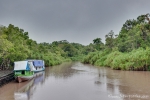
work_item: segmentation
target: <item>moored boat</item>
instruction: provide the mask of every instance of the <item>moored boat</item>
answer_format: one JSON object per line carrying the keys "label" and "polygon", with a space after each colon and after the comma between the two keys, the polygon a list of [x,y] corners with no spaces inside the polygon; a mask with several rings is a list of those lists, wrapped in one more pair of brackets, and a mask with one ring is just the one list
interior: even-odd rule
{"label": "moored boat", "polygon": [[16,81],[20,82],[18,83],[32,79],[34,77],[34,73],[32,65],[31,67],[28,61],[17,61],[15,62],[14,63],[14,73]]}
{"label": "moored boat", "polygon": [[40,72],[45,70],[45,67],[44,60],[27,60],[29,64],[32,68],[35,73]]}

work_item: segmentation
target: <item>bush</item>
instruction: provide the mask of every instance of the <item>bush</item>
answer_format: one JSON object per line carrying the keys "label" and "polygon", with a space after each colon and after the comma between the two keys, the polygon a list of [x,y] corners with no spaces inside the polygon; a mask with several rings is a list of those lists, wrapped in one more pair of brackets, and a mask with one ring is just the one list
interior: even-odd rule
{"label": "bush", "polygon": [[122,52],[117,51],[110,53],[107,57],[107,58],[104,62],[104,66],[110,67],[113,66],[113,63],[112,63],[114,59],[115,58],[123,53],[120,53]]}

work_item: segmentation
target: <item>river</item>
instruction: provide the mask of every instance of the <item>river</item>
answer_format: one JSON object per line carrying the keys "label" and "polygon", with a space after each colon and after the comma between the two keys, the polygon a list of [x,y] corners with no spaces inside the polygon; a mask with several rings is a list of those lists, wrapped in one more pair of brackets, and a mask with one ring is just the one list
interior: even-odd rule
{"label": "river", "polygon": [[17,82],[13,81],[7,84],[0,88],[0,100],[150,100],[150,72],[140,71],[127,71],[113,70],[109,68],[103,67],[98,67],[90,65],[80,63],[80,62],[71,62],[69,63],[64,63],[60,65],[46,68],[45,72],[33,79],[32,80],[20,83],[15,83]]}

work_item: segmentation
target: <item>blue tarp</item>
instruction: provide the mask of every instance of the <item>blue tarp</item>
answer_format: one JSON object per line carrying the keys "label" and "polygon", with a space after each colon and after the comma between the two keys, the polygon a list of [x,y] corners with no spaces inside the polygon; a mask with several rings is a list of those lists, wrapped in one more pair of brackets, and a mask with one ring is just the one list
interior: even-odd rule
{"label": "blue tarp", "polygon": [[34,62],[33,60],[33,65],[36,67],[40,66],[44,66],[43,63],[43,61],[41,60],[35,60]]}

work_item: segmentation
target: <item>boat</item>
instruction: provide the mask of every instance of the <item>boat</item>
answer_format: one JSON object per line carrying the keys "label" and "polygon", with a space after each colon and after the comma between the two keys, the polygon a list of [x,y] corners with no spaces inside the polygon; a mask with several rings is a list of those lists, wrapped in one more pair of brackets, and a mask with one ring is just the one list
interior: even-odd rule
{"label": "boat", "polygon": [[40,72],[45,70],[44,60],[27,60],[29,64],[33,69],[33,70],[35,73]]}
{"label": "boat", "polygon": [[33,78],[34,76],[33,66],[30,66],[29,62],[27,61],[17,61],[15,62],[14,63],[14,76],[16,81],[20,83],[21,82],[29,80]]}

